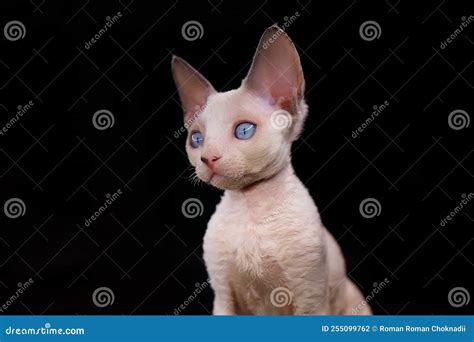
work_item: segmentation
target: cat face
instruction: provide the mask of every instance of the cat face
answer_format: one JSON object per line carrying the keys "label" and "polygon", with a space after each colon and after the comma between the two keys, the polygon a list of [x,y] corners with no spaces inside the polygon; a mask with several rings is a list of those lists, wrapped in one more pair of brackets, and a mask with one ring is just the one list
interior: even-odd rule
{"label": "cat face", "polygon": [[238,89],[220,93],[215,91],[211,84],[197,71],[182,59],[174,55],[172,63],[173,76],[180,96],[187,133],[186,150],[191,164],[195,167],[196,175],[203,181],[221,189],[241,189],[277,173],[290,162],[290,153],[291,143],[299,136],[307,110],[303,99],[304,79],[298,54],[289,37],[278,27],[272,25],[262,36],[249,73]]}

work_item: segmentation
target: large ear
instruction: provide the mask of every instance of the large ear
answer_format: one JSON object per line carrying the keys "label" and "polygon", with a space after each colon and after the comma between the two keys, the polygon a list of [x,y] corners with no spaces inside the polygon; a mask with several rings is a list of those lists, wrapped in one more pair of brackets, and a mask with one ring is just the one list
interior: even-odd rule
{"label": "large ear", "polygon": [[177,87],[182,107],[183,108],[185,121],[188,119],[188,116],[193,115],[203,107],[205,106],[208,97],[216,91],[207,79],[203,77],[200,73],[184,60],[176,56],[172,56],[172,72],[175,83]]}
{"label": "large ear", "polygon": [[295,47],[291,40],[283,30],[275,25],[267,29],[264,33],[261,38],[249,72],[244,82],[244,86],[248,89],[263,97],[267,98],[272,104],[278,103],[285,109],[292,112],[296,105],[303,99],[305,83],[303,72],[299,56]]}

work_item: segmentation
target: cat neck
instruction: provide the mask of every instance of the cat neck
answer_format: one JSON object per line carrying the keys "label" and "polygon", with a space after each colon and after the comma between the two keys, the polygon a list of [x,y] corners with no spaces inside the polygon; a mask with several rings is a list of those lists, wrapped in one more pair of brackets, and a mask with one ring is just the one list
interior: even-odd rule
{"label": "cat neck", "polygon": [[248,212],[258,217],[267,214],[272,208],[280,206],[282,202],[287,198],[291,198],[296,189],[302,184],[295,174],[295,172],[290,162],[289,164],[271,177],[257,182],[243,189],[235,190],[226,190],[226,193],[233,202],[237,205],[244,205],[248,210]]}

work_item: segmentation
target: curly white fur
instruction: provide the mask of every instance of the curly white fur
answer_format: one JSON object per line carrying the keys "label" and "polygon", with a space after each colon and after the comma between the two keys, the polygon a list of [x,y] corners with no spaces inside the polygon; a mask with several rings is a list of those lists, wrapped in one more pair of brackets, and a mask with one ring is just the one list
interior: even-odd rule
{"label": "curly white fur", "polygon": [[[290,315],[313,314],[371,314],[370,307],[364,306],[360,311],[354,311],[364,300],[358,289],[346,276],[344,258],[336,241],[322,224],[316,205],[305,187],[295,174],[291,165],[291,144],[300,134],[308,109],[303,99],[304,80],[299,57],[289,37],[277,27],[271,27],[263,34],[249,74],[240,88],[218,94],[207,80],[183,60],[177,57],[173,57],[173,75],[176,82],[187,122],[191,121],[186,151],[199,179],[226,191],[209,223],[204,240],[204,257],[215,294],[214,315],[252,314],[285,314]],[[253,122],[257,128],[254,136],[247,140],[237,140],[234,135],[234,128],[241,122]],[[283,110],[291,114],[291,124],[286,127],[276,127],[271,121],[272,113]],[[200,131],[205,141],[201,146],[191,147],[189,134]]]}

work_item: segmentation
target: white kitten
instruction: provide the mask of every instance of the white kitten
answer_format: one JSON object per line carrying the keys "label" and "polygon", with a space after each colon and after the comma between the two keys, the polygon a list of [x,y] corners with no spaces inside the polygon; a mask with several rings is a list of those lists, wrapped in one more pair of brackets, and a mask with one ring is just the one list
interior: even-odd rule
{"label": "white kitten", "polygon": [[202,75],[179,57],[172,57],[172,71],[179,93],[188,132],[186,147],[189,159],[201,180],[225,191],[221,201],[210,221],[204,240],[204,257],[215,294],[213,314],[349,314],[353,313],[370,314],[370,308],[365,306],[359,311],[352,310],[364,301],[357,287],[346,276],[344,259],[336,241],[322,224],[317,208],[305,187],[293,172],[290,155],[291,145],[301,131],[308,110],[303,98],[305,83],[299,56],[289,37],[279,27],[273,26],[264,32],[248,75],[239,89],[218,93]]}

